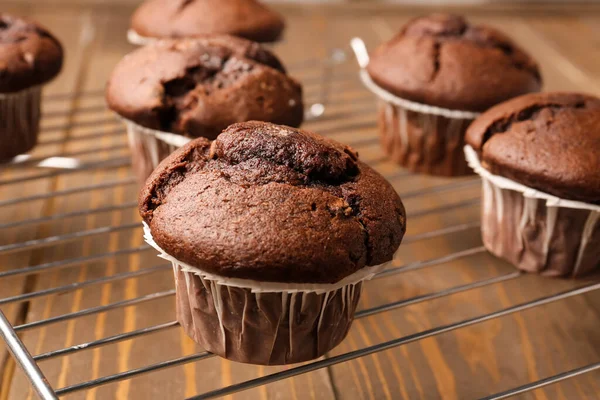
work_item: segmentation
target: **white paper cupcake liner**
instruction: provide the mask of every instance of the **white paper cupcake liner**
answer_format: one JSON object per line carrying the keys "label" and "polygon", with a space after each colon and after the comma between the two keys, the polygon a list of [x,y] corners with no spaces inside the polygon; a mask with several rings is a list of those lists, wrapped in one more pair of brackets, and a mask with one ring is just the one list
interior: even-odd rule
{"label": "white paper cupcake liner", "polygon": [[131,29],[130,28],[127,32],[127,39],[129,43],[135,45],[140,46],[144,46],[157,40],[156,38],[148,37],[143,36],[138,34],[135,30]]}
{"label": "white paper cupcake liner", "polygon": [[41,112],[41,86],[37,86],[14,93],[8,93],[0,94],[0,137],[2,144],[0,147],[0,161],[7,161],[16,156],[32,149],[37,142]]}
{"label": "white paper cupcake liner", "polygon": [[465,133],[472,120],[468,119],[450,119],[439,115],[416,112],[390,102],[380,101],[379,110],[379,127],[381,146],[393,161],[415,172],[444,176],[458,176],[472,173],[465,162],[463,150]]}
{"label": "white paper cupcake liner", "polygon": [[362,288],[362,283],[386,266],[368,267],[335,284],[298,284],[259,282],[252,280],[228,278],[205,272],[180,261],[164,252],[153,240],[149,227],[144,223],[144,235],[146,242],[159,251],[159,257],[171,261],[174,271],[177,296],[177,318],[186,333],[207,350],[233,361],[265,365],[272,365],[302,362],[319,357],[338,345],[345,337],[352,323]]}
{"label": "white paper cupcake liner", "polygon": [[[127,39],[129,43],[135,45],[140,46],[144,46],[157,41],[161,39],[159,38],[142,36],[132,29],[127,30]],[[284,39],[279,40],[279,41],[271,43],[259,43],[264,47],[272,49],[277,45],[281,45]]]}
{"label": "white paper cupcake liner", "polygon": [[139,181],[143,183],[158,165],[162,161],[174,151],[187,143],[192,139],[181,135],[150,129],[137,124],[129,120],[122,119],[127,126],[128,140],[132,156],[132,165]]}
{"label": "white paper cupcake liner", "polygon": [[463,153],[464,135],[469,124],[480,114],[475,112],[448,109],[419,103],[398,97],[377,85],[371,78],[366,69],[369,62],[369,56],[364,42],[359,38],[355,38],[350,42],[361,69],[359,75],[365,87],[380,99],[379,114],[379,126],[382,148],[397,163],[415,172],[427,173],[435,175],[452,176],[468,174],[470,170],[466,164]]}
{"label": "white paper cupcake liner", "polygon": [[207,280],[213,281],[220,285],[249,289],[254,293],[271,293],[278,292],[299,293],[314,293],[321,294],[337,290],[346,286],[355,284],[370,279],[379,272],[386,268],[391,262],[364,268],[333,284],[294,283],[263,282],[247,279],[225,277],[204,271],[180,261],[166,253],[153,239],[149,226],[144,221],[144,238],[147,243],[159,252],[158,256],[179,266],[186,272],[190,272]]}
{"label": "white paper cupcake liner", "polygon": [[482,205],[482,235],[484,244],[489,251],[498,256],[507,260],[520,269],[552,276],[580,276],[600,268],[600,206],[582,202],[563,199],[526,186],[506,178],[491,173],[481,165],[478,155],[472,147],[465,146],[466,159],[475,172],[481,176],[483,182]]}

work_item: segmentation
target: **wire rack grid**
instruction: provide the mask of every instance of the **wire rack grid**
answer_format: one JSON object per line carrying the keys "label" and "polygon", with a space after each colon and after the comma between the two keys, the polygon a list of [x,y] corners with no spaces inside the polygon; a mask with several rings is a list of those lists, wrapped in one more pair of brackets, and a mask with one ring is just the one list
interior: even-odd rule
{"label": "wire rack grid", "polygon": [[[168,278],[170,266],[160,262],[141,240],[140,220],[135,217],[136,183],[132,176],[124,128],[104,109],[101,92],[87,92],[74,97],[67,94],[47,96],[40,144],[31,156],[21,157],[0,169],[0,190],[9,194],[0,197],[1,229],[0,256],[6,268],[0,269],[0,288],[14,287],[16,291],[0,293],[0,308],[13,316],[10,321],[0,310],[0,331],[15,359],[39,397],[47,400],[137,378],[152,372],[213,359],[212,353],[194,350],[183,356],[158,361],[149,354],[136,356],[144,362],[134,368],[121,364],[117,372],[102,374],[97,363],[91,360],[92,378],[73,383],[62,375],[49,380],[58,383],[52,386],[45,377],[64,367],[64,360],[82,353],[103,349],[102,358],[117,357],[124,344],[143,340],[151,341],[159,335],[178,329],[178,323],[167,318],[141,326],[127,322],[140,313],[172,316],[174,290]],[[409,210],[409,231],[397,260],[365,286],[367,297],[397,276],[425,274],[429,267],[448,265],[478,257],[476,262],[497,263],[499,273],[457,285],[433,288],[404,298],[397,294],[362,307],[356,315],[357,321],[412,306],[524,279],[524,275],[489,257],[478,238],[479,179],[473,177],[451,180],[420,177],[394,166],[379,152],[376,134],[376,102],[362,87],[347,51],[337,49],[328,59],[307,61],[289,68],[304,82],[309,108],[307,128],[349,144],[396,186]],[[550,294],[489,312],[464,318],[355,348],[338,350],[323,358],[218,387],[186,397],[197,399],[216,398],[323,369],[524,311],[600,289],[599,281],[586,280]],[[593,363],[485,397],[489,399],[499,399],[530,391],[599,369],[600,363]],[[99,324],[115,312],[123,323],[111,328]],[[96,327],[91,332],[78,332],[78,320]],[[66,103],[76,100],[75,113],[67,115]],[[436,240],[450,240],[453,245],[436,247]],[[116,302],[110,294],[114,291],[125,293]],[[45,345],[41,334],[57,339]],[[427,218],[434,218],[441,224],[426,224]],[[143,305],[152,305],[151,310],[139,311]],[[433,241],[431,250],[421,251]]]}

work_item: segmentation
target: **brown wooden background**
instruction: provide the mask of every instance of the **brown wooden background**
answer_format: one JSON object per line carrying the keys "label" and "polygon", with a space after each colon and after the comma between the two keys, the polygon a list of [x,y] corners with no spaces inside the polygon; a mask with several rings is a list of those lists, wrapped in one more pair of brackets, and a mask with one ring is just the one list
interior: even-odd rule
{"label": "brown wooden background", "polygon": [[[591,293],[423,340],[357,360],[231,396],[236,399],[458,399],[477,398],[600,360],[600,294]],[[0,207],[0,224],[135,202],[136,189],[127,160],[126,136],[103,108],[102,96],[83,94],[102,90],[113,65],[132,48],[124,41],[133,1],[3,0],[1,9],[39,19],[61,38],[67,51],[67,63],[61,76],[47,88],[46,94],[73,93],[75,97],[49,101],[45,105],[44,133],[33,157],[74,153],[87,164],[116,158],[115,166],[14,183],[10,180],[51,172],[40,168],[0,167],[0,201],[97,184],[102,188]],[[600,8],[596,6],[493,6],[449,9],[467,14],[473,21],[490,23],[509,33],[541,62],[547,90],[580,90],[600,95]],[[371,46],[387,38],[412,16],[432,9],[367,4],[330,6],[279,6],[289,22],[285,43],[275,49],[305,85],[308,102],[320,100],[322,67],[304,61],[323,58],[358,34]],[[580,286],[597,277],[582,281],[565,281],[523,276],[509,281],[357,320],[347,340],[331,353],[338,354]],[[0,246],[107,226],[137,224],[133,227],[42,247],[0,252],[0,271],[126,249],[143,245],[134,206],[119,210],[95,212],[81,217],[49,218],[47,222],[0,229]],[[334,67],[330,99],[325,120],[308,123],[305,127],[355,145],[366,160],[391,179],[401,196],[429,187],[464,182],[405,175],[382,157],[375,139],[375,100],[358,83],[353,60]],[[200,351],[178,328],[137,339],[42,362],[41,367],[56,388]],[[278,371],[283,367],[251,367],[213,358],[67,396],[76,399],[177,399]],[[30,350],[36,354],[172,320],[174,300],[170,297],[27,331],[21,336]],[[360,308],[367,308],[513,272],[513,268],[485,253],[478,254],[367,284]],[[169,269],[138,277],[37,298],[26,304],[11,304],[1,307],[16,325],[173,288]],[[34,276],[0,279],[0,298],[140,270],[162,264],[151,250],[84,263]],[[478,205],[421,214],[417,213],[479,196],[478,185],[457,186],[437,195],[405,196],[405,204],[409,212],[409,236],[478,220]],[[477,228],[454,234],[404,244],[395,265],[430,259],[481,245]],[[525,399],[592,399],[600,397],[600,373],[594,372],[519,397]],[[0,400],[19,400],[33,397],[26,379],[0,345]]]}

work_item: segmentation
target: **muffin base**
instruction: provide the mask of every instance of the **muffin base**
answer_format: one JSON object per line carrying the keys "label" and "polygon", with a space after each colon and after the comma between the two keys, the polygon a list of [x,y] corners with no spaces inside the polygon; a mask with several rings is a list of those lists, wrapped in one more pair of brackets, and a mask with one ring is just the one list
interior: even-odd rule
{"label": "muffin base", "polygon": [[296,363],[318,358],[338,345],[346,336],[351,326],[362,289],[362,282],[370,279],[389,263],[364,268],[334,284],[287,283],[265,282],[225,277],[205,272],[179,261],[166,253],[154,242],[149,226],[144,222],[144,237],[147,243],[157,250],[160,257],[172,263],[176,285],[177,319],[187,335],[207,350],[229,360],[260,365],[276,365]]}
{"label": "muffin base", "polygon": [[544,199],[527,198],[517,191],[502,189],[485,179],[483,185],[482,235],[485,247],[492,253],[510,262],[518,268],[528,272],[534,272],[549,276],[565,276],[578,277],[600,268],[600,213],[588,210],[574,209],[548,205]]}
{"label": "muffin base", "polygon": [[468,111],[452,110],[418,103],[398,97],[377,85],[365,69],[368,63],[368,54],[362,40],[355,38],[351,43],[361,67],[360,76],[364,85],[380,99],[379,112],[379,127],[381,144],[383,149],[392,160],[414,172],[443,176],[459,176],[473,174],[464,158],[463,150],[465,133],[468,125],[480,114]]}
{"label": "muffin base", "polygon": [[380,141],[383,149],[394,162],[414,172],[442,176],[459,176],[472,174],[472,170],[468,166],[465,160],[463,151],[465,131],[473,119],[458,119],[413,111],[389,102],[380,101],[379,110],[379,123]]}
{"label": "muffin base", "polygon": [[130,121],[126,121],[128,135],[128,139],[132,160],[132,167],[140,183],[144,183],[160,162],[168,156],[174,151],[192,139],[183,136],[154,130],[149,129],[136,124]]}
{"label": "muffin base", "polygon": [[41,108],[41,87],[38,86],[14,93],[4,94],[0,94],[0,139],[2,143],[0,147],[0,162],[7,161],[20,154],[22,154],[32,149],[37,143],[40,122]]}
{"label": "muffin base", "polygon": [[177,296],[177,319],[187,335],[207,350],[229,360],[245,363],[265,365],[277,365],[304,362],[319,357],[335,347],[345,338],[352,323],[361,292],[362,283],[351,284],[330,292],[321,293],[309,292],[282,292],[254,293],[251,289],[224,285],[193,273],[184,271],[181,266],[173,263]]}
{"label": "muffin base", "polygon": [[579,277],[600,268],[600,206],[563,200],[537,191],[483,170],[473,149],[468,146],[466,150],[469,162],[482,177],[483,182],[482,207],[482,236],[485,247],[493,254],[510,262],[523,271],[539,273],[546,276]]}

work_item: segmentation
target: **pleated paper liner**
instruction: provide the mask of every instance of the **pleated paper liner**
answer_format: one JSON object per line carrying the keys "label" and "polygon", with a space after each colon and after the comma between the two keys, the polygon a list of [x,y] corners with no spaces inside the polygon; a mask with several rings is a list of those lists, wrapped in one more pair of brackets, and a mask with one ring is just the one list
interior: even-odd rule
{"label": "pleated paper liner", "polygon": [[335,284],[305,284],[262,282],[245,279],[228,278],[206,272],[182,262],[169,255],[154,242],[149,227],[144,223],[144,233],[146,242],[156,249],[160,257],[172,262],[176,284],[177,319],[186,333],[206,350],[231,360],[246,363],[265,365],[291,364],[318,358],[338,345],[345,337],[352,323],[364,281],[371,279],[375,274],[385,268],[386,264],[364,268]]}
{"label": "pleated paper liner", "polygon": [[592,204],[562,199],[491,173],[481,166],[478,154],[471,146],[465,146],[465,152],[468,163],[483,180],[482,209],[482,236],[485,247],[493,254],[510,262],[521,270],[539,273],[550,276],[563,276],[578,277],[600,268],[600,206]]}
{"label": "pleated paper liner", "polygon": [[127,128],[128,140],[131,151],[132,161],[132,167],[140,183],[144,183],[160,162],[168,156],[174,151],[187,143],[192,139],[181,135],[152,129],[144,127],[130,120],[119,117],[125,124]]}
{"label": "pleated paper liner", "polygon": [[355,38],[350,42],[361,68],[360,77],[364,85],[380,99],[378,123],[382,148],[393,161],[414,172],[443,176],[456,176],[467,175],[472,173],[465,160],[463,151],[465,130],[480,113],[467,111],[453,110],[419,103],[398,97],[377,85],[371,78],[366,69],[369,62],[369,56],[364,42],[359,38]]}
{"label": "pleated paper liner", "polygon": [[33,148],[37,143],[40,122],[41,110],[41,98],[42,86],[36,86],[13,93],[4,93],[0,94],[0,137],[2,144],[0,147],[0,162],[5,162],[20,154],[27,152]]}

